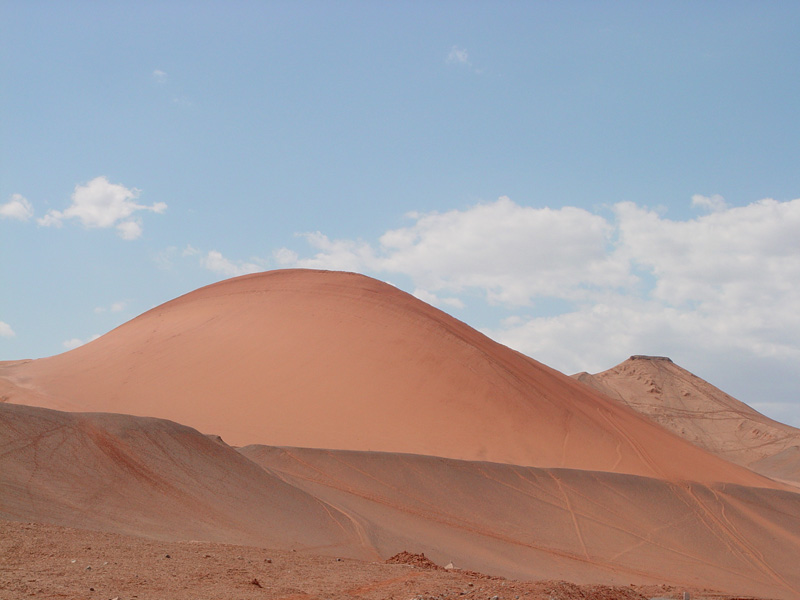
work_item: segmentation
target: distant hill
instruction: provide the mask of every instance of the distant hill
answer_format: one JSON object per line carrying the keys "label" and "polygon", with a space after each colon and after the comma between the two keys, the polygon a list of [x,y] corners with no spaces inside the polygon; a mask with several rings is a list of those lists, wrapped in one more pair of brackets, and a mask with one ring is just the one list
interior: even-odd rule
{"label": "distant hill", "polygon": [[774,421],[674,363],[668,358],[637,355],[606,371],[592,375],[580,372],[574,378],[624,403],[690,442],[734,463],[744,466],[764,475],[800,486],[800,429]]}

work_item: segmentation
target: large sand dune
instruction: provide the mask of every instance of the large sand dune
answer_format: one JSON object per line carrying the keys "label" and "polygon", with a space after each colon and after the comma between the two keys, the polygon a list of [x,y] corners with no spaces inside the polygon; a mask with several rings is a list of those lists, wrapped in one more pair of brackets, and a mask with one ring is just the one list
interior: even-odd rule
{"label": "large sand dune", "polygon": [[610,396],[620,400],[686,440],[717,455],[770,477],[800,485],[800,429],[774,421],[664,357],[635,356],[608,370],[594,375],[583,373],[575,375],[577,379]]}
{"label": "large sand dune", "polygon": [[723,481],[753,486],[777,486],[771,481],[692,446],[626,406],[492,340],[438,310],[393,287],[362,275],[334,272],[291,270],[244,276],[208,286],[153,309],[95,341],[55,357],[0,365],[0,392],[8,400],[65,410],[113,412],[167,418],[222,437],[231,443],[399,452],[544,467],[563,467],[635,474],[672,480]]}

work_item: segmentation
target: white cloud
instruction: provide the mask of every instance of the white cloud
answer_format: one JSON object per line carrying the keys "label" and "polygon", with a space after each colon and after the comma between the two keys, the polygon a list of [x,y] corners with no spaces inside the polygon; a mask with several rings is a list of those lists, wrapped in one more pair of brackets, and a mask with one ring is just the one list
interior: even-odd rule
{"label": "white cloud", "polygon": [[14,193],[10,201],[4,204],[0,205],[0,218],[6,218],[24,221],[29,220],[34,214],[33,206],[26,198],[19,194]]}
{"label": "white cloud", "polygon": [[88,340],[83,340],[79,338],[71,338],[61,343],[63,347],[69,350],[74,349],[97,339],[102,336],[100,334],[96,334],[87,339]]}
{"label": "white cloud", "polygon": [[51,210],[36,222],[43,226],[60,226],[66,219],[78,219],[86,228],[103,228],[116,227],[120,236],[128,241],[141,237],[142,228],[139,220],[131,217],[135,212],[146,211],[162,214],[168,207],[163,201],[149,206],[136,203],[140,190],[127,188],[119,184],[111,184],[106,177],[101,176],[91,180],[87,184],[76,186],[71,198],[73,203],[63,211]]}
{"label": "white cloud", "polygon": [[490,302],[514,306],[527,305],[536,297],[559,297],[575,300],[586,297],[593,288],[635,286],[637,279],[629,271],[627,263],[613,249],[614,226],[601,217],[582,209],[569,207],[558,209],[523,207],[503,196],[495,202],[443,213],[411,213],[415,223],[409,227],[388,231],[381,236],[378,250],[364,241],[332,240],[318,232],[304,236],[317,253],[311,258],[293,258],[293,252],[283,248],[275,253],[283,266],[291,266],[404,274],[410,276],[419,288],[431,293],[447,290],[458,293],[473,287],[485,292]]}
{"label": "white cloud", "polygon": [[460,48],[454,44],[451,48],[446,58],[446,62],[450,64],[459,64],[467,66],[470,66],[469,56],[467,50],[464,48]]}
{"label": "white cloud", "polygon": [[688,220],[671,220],[661,213],[626,201],[613,206],[607,217],[574,207],[555,209],[520,206],[507,198],[461,210],[438,213],[410,213],[411,225],[387,231],[373,244],[359,240],[333,240],[319,232],[304,236],[312,251],[309,256],[282,247],[272,255],[281,266],[345,269],[393,278],[399,274],[409,278],[416,297],[441,307],[476,302],[476,291],[487,299],[489,315],[493,305],[503,305],[505,321],[486,319],[487,334],[562,371],[604,370],[632,354],[664,354],[683,359],[687,368],[704,364],[707,372],[725,375],[725,365],[737,364],[738,378],[755,390],[763,365],[774,364],[775,372],[794,378],[800,350],[800,199],[782,202],[767,198],[742,207],[729,207],[721,197],[694,197],[691,203],[710,212]]}
{"label": "white cloud", "polygon": [[152,77],[159,83],[164,83],[167,81],[168,77],[167,73],[159,69],[155,69],[152,73]]}
{"label": "white cloud", "polygon": [[201,265],[205,268],[215,273],[228,277],[238,276],[252,273],[262,271],[265,267],[256,263],[241,261],[232,261],[226,258],[218,251],[212,250],[200,259]]}
{"label": "white cloud", "polygon": [[0,337],[7,337],[5,338],[15,337],[16,333],[13,330],[10,325],[0,320]]}
{"label": "white cloud", "polygon": [[753,308],[772,305],[777,298],[796,297],[800,290],[795,284],[800,278],[800,199],[782,203],[766,199],[746,206],[727,209],[687,221],[672,221],[630,203],[623,203],[616,206],[620,245],[631,259],[654,274],[657,283],[652,296],[671,305],[696,304],[740,309],[745,305]]}

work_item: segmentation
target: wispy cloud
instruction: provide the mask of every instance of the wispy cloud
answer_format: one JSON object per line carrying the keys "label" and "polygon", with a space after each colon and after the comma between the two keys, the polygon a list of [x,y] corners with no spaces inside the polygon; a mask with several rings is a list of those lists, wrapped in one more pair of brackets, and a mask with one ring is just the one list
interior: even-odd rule
{"label": "wispy cloud", "polygon": [[33,217],[34,211],[32,204],[23,196],[15,193],[7,203],[0,205],[0,218],[5,218],[23,221],[26,221]]}
{"label": "wispy cloud", "polygon": [[153,79],[159,83],[165,83],[169,77],[165,71],[159,69],[155,69],[152,73]]}
{"label": "wispy cloud", "polygon": [[451,47],[451,48],[446,57],[445,62],[449,64],[454,64],[467,66],[471,66],[471,63],[469,59],[469,55],[466,48],[461,48],[455,45]]}
{"label": "wispy cloud", "polygon": [[233,261],[226,258],[218,251],[213,250],[200,257],[200,262],[203,267],[213,272],[226,277],[233,277],[258,272],[264,270],[264,265],[253,262],[241,261]]}
{"label": "wispy cloud", "polygon": [[96,314],[100,314],[108,312],[113,313],[120,312],[124,310],[127,306],[127,301],[119,301],[113,303],[109,306],[100,306],[95,308],[94,311]]}

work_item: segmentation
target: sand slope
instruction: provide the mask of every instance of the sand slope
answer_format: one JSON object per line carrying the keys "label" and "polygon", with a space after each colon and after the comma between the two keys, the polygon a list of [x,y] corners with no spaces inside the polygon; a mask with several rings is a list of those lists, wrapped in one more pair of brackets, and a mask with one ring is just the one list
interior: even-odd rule
{"label": "sand slope", "polygon": [[800,549],[800,494],[722,484],[671,483],[637,476],[559,469],[541,469],[409,455],[277,448],[253,446],[240,449],[244,455],[284,476],[286,480],[344,511],[363,527],[365,537],[380,555],[390,555],[407,547],[423,552],[437,562],[521,579],[562,579],[579,583],[597,582],[618,584],[658,582],[691,587],[710,587],[733,593],[782,598],[800,598],[800,571],[796,568]]}
{"label": "sand slope", "polygon": [[185,426],[164,420],[108,414],[76,414],[0,403],[0,518],[39,522],[148,536],[166,540],[197,539],[339,553],[366,558],[375,556],[362,551],[357,533],[346,517],[242,457],[235,450]]}
{"label": "sand slope", "polygon": [[581,468],[705,482],[725,481],[760,487],[774,483],[695,448],[625,406],[529,358],[496,343],[461,322],[391,286],[361,275],[337,272],[290,270],[243,276],[205,287],[154,309],[85,346],[51,358],[0,365],[1,392],[7,400],[65,410],[99,411],[163,417],[224,437],[228,442],[411,453],[533,466]]}
{"label": "sand slope", "polygon": [[800,430],[772,420],[667,359],[660,357],[636,356],[606,371],[592,375],[582,373],[574,376],[579,380],[623,402],[694,444],[728,460],[747,467],[765,475],[800,485]]}

